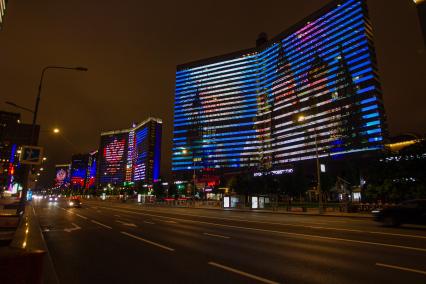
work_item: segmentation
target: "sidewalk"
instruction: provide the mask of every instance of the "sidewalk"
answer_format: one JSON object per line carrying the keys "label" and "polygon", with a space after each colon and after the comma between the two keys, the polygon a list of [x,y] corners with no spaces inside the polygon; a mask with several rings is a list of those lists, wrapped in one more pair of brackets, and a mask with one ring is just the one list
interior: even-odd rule
{"label": "sidewalk", "polygon": [[[41,230],[38,220],[32,205],[27,203],[24,215],[13,231],[13,238],[9,245],[0,247],[0,259],[2,260],[0,266],[0,274],[2,274],[2,280],[6,281],[5,283],[50,283],[55,284],[59,283],[43,236]],[[15,215],[17,220],[17,215]]]}

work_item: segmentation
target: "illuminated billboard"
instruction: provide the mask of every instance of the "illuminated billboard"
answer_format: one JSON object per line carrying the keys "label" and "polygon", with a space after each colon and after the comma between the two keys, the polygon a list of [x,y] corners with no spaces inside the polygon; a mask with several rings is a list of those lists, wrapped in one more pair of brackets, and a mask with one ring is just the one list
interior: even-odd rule
{"label": "illuminated billboard", "polygon": [[66,188],[68,188],[70,185],[70,164],[64,164],[60,165],[56,165],[55,168],[55,187]]}
{"label": "illuminated billboard", "polygon": [[121,184],[124,181],[125,175],[127,156],[127,152],[126,152],[128,140],[128,132],[123,132],[125,133],[120,133],[102,136],[101,137],[101,146],[99,172],[99,179],[101,183]]}
{"label": "illuminated billboard", "polygon": [[269,41],[251,49],[177,66],[175,96],[172,171],[180,171],[198,169],[229,169],[247,167],[259,169],[279,168],[291,163],[315,158],[317,149],[320,157],[336,158],[352,153],[381,150],[386,130],[382,97],[378,76],[371,24],[368,17],[366,2],[362,0],[344,0],[334,2],[307,19]]}

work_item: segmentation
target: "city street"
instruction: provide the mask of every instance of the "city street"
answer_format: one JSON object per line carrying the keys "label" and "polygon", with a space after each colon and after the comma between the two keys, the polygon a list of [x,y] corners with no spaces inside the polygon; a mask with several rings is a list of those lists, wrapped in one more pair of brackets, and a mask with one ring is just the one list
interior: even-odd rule
{"label": "city street", "polygon": [[83,200],[83,208],[67,208],[65,200],[51,205],[43,200],[34,200],[33,206],[40,223],[58,279],[60,283],[403,283],[426,283],[426,227],[404,226],[400,228],[385,228],[369,219],[291,215],[214,210],[152,207],[130,204]]}

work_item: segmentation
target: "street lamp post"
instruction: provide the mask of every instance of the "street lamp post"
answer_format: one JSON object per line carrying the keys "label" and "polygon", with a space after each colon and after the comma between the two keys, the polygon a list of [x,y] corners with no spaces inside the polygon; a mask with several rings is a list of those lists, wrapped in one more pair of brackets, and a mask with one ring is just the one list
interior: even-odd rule
{"label": "street lamp post", "polygon": [[[194,155],[194,152],[192,152],[192,160],[193,164],[192,165],[193,169],[193,173],[192,177],[193,181],[193,194],[195,197],[196,189],[196,172],[195,165],[196,159]],[[182,155],[186,155],[190,152],[186,148],[182,149]]]}
{"label": "street lamp post", "polygon": [[50,69],[61,69],[79,71],[88,71],[88,68],[84,67],[74,67],[54,66],[47,66],[42,69],[42,70],[38,88],[38,91],[36,99],[35,106],[33,114],[32,128],[31,137],[31,143],[36,144],[37,144],[35,140],[34,142],[35,129],[37,118],[40,101],[43,82],[44,76],[46,71]]}
{"label": "street lamp post", "polygon": [[[31,132],[31,136],[30,145],[36,145],[38,144],[35,138],[35,131],[38,112],[40,102],[42,87],[44,76],[46,71],[50,69],[61,69],[79,71],[88,71],[88,68],[84,67],[75,67],[55,66],[45,66],[42,70],[38,88],[38,91],[35,104],[35,107],[33,111],[33,116]],[[28,181],[27,181],[29,174],[29,168],[25,169],[25,174],[23,184],[22,195],[20,201],[19,212],[22,213],[24,212],[26,197],[28,189]],[[26,109],[30,112],[32,110]]]}
{"label": "street lamp post", "polygon": [[[318,148],[317,133],[317,128],[315,125],[314,130],[314,141],[315,145],[316,163],[316,167],[317,183],[316,187],[318,192],[318,198],[319,214],[323,214],[323,206],[322,197],[321,182],[321,178],[320,161]],[[302,124],[305,120],[305,116],[300,114],[297,118],[297,122]]]}

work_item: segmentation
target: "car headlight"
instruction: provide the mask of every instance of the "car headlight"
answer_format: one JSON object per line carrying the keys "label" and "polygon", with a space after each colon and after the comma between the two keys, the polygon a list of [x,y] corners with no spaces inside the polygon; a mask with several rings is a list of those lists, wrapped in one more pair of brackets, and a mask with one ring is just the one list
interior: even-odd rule
{"label": "car headlight", "polygon": [[382,212],[379,210],[374,210],[370,213],[376,214]]}
{"label": "car headlight", "polygon": [[59,198],[55,198],[55,201],[59,200],[57,199]]}
{"label": "car headlight", "polygon": [[72,206],[75,204],[73,202],[69,202],[69,205]]}
{"label": "car headlight", "polygon": [[50,196],[49,201],[52,201],[54,199],[51,197]]}

